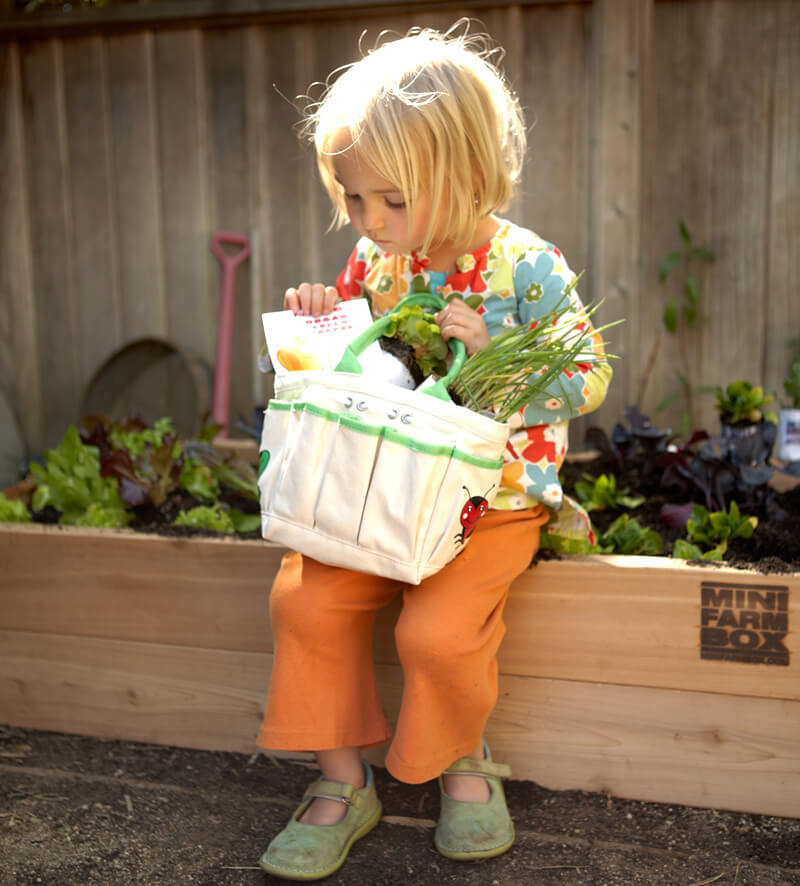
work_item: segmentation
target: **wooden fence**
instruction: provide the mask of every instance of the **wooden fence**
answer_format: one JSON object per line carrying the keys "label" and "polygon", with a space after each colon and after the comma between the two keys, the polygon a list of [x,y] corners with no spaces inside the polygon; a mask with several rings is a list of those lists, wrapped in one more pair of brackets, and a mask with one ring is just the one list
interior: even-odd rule
{"label": "wooden fence", "polygon": [[[333,279],[352,245],[352,232],[326,233],[330,212],[309,151],[298,146],[296,96],[357,55],[361,31],[368,46],[384,27],[402,32],[414,24],[446,27],[462,14],[475,16],[507,51],[505,66],[532,123],[525,180],[508,214],[560,245],[574,269],[585,269],[584,299],[605,299],[599,319],[627,318],[609,337],[619,360],[607,403],[590,421],[609,428],[639,396],[651,361],[642,405],[649,412],[677,385],[675,370],[682,365],[678,339],[664,333],[661,317],[668,295],[681,295],[677,276],[661,286],[657,271],[665,254],[679,246],[678,220],[684,218],[696,242],[715,250],[715,264],[699,266],[706,322],[686,339],[685,364],[695,384],[716,384],[744,376],[778,392],[789,362],[788,339],[800,335],[800,55],[800,4],[787,0],[596,0],[592,2],[390,3],[254,0],[188,0],[32,19],[7,15],[0,21],[0,381],[32,449],[53,444],[75,418],[92,372],[116,349],[143,336],[166,338],[213,367],[221,272],[209,249],[210,233],[222,229],[251,235],[255,252],[238,276],[233,381],[233,412],[249,418],[253,406],[263,404],[270,383],[254,367],[261,341],[260,311],[280,308],[283,289],[304,279]],[[712,424],[711,397],[702,398],[698,421]],[[676,403],[658,422],[676,422],[681,406]],[[573,446],[580,444],[586,418],[573,431]]]}

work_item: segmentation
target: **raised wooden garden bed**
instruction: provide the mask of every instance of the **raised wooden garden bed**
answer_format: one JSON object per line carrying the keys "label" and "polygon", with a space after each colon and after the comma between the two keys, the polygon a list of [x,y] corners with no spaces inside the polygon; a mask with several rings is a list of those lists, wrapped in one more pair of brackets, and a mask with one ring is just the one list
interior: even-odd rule
{"label": "raised wooden garden bed", "polygon": [[[532,779],[549,788],[578,788],[632,798],[800,817],[800,574],[769,576],[716,567],[693,567],[663,558],[591,557],[542,562],[516,582],[507,609],[508,633],[501,652],[500,700],[486,732],[496,757],[511,763],[516,778]],[[253,751],[273,658],[266,598],[283,550],[267,543],[201,539],[179,540],[131,533],[5,525],[0,534],[0,722],[34,728],[199,748]],[[393,645],[391,608],[378,620],[375,642],[377,670],[388,715],[397,711],[402,678]]]}

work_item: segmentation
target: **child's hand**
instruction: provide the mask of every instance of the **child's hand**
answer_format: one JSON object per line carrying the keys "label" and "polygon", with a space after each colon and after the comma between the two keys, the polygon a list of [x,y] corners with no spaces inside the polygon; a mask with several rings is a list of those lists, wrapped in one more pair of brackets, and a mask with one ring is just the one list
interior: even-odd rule
{"label": "child's hand", "polygon": [[294,314],[301,313],[305,315],[318,316],[330,313],[336,303],[338,294],[336,288],[322,284],[311,284],[304,282],[296,288],[290,288],[286,290],[284,298],[284,308],[292,310]]}
{"label": "child's hand", "polygon": [[461,340],[466,347],[467,355],[471,356],[489,344],[490,338],[483,318],[460,298],[453,298],[449,304],[434,316],[441,330],[442,336],[445,341],[454,338]]}

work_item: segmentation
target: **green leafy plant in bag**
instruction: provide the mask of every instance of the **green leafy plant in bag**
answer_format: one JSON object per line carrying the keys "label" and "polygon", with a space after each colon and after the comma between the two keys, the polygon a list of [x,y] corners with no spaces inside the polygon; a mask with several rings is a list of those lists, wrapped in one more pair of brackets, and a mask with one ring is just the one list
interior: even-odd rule
{"label": "green leafy plant in bag", "polygon": [[434,315],[426,312],[421,306],[404,306],[390,315],[392,321],[385,334],[388,337],[395,337],[406,343],[412,350],[414,358],[424,377],[433,374],[441,377],[447,373],[446,359],[448,354],[448,346],[441,335],[441,331],[434,319]]}

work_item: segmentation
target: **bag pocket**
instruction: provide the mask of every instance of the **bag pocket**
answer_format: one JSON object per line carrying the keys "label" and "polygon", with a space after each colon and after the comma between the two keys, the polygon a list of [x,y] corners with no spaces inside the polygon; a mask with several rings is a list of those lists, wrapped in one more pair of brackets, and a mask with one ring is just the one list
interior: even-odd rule
{"label": "bag pocket", "polygon": [[381,441],[380,428],[371,427],[342,415],[339,420],[330,449],[328,469],[321,481],[321,486],[314,516],[314,525],[319,532],[353,545],[357,543],[363,512],[363,506],[370,484],[377,451]]}
{"label": "bag pocket", "polygon": [[329,455],[337,426],[336,421],[314,412],[307,403],[291,410],[284,453],[271,497],[269,510],[275,516],[300,526],[313,527],[314,514],[322,477],[328,469]]}
{"label": "bag pocket", "polygon": [[291,414],[291,405],[273,401],[265,413],[259,452],[259,471],[258,484],[261,512],[269,510],[274,488],[281,469],[287,444]]}
{"label": "bag pocket", "polygon": [[386,427],[377,449],[372,477],[367,491],[358,542],[363,547],[405,562],[415,562],[420,548],[420,540],[426,536],[441,482],[447,469],[450,447],[415,446],[415,440]]}

